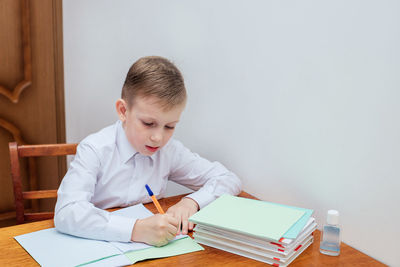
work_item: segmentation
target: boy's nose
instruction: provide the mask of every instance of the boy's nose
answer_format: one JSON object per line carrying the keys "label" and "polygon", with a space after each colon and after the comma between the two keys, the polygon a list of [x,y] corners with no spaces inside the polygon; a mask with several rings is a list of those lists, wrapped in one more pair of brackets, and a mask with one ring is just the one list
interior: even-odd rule
{"label": "boy's nose", "polygon": [[153,134],[155,135],[151,135],[150,140],[153,142],[157,143],[161,141],[162,136],[159,134]]}

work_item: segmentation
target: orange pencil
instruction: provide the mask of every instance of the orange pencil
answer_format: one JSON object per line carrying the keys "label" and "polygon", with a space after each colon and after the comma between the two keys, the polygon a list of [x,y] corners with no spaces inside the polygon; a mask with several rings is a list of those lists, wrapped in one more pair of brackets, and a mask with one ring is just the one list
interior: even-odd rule
{"label": "orange pencil", "polygon": [[146,184],[145,186],[147,191],[151,198],[159,213],[163,214],[165,213],[160,205],[158,201],[154,195],[152,191],[148,185]]}

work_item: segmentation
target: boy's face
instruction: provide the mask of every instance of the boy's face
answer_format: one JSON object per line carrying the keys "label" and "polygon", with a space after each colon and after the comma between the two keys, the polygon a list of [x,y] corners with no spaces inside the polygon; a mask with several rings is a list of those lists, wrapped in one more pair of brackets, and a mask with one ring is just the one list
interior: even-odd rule
{"label": "boy's face", "polygon": [[135,150],[143,155],[151,156],[153,154],[166,144],[174,133],[175,127],[179,120],[182,112],[185,106],[185,103],[175,106],[168,110],[164,110],[157,101],[160,100],[155,97],[142,97],[138,96],[134,101],[130,109],[127,104],[123,99],[119,99],[116,104],[117,110],[128,140]]}

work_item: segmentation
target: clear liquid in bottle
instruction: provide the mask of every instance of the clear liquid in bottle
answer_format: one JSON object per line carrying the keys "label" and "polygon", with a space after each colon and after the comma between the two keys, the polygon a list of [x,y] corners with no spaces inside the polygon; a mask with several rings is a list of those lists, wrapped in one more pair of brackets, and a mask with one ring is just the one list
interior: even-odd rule
{"label": "clear liquid in bottle", "polygon": [[339,214],[337,211],[333,210],[329,210],[328,213],[327,219],[327,223],[328,224],[324,225],[320,244],[320,252],[327,255],[334,256],[338,256],[340,253],[340,229],[338,224],[339,220]]}

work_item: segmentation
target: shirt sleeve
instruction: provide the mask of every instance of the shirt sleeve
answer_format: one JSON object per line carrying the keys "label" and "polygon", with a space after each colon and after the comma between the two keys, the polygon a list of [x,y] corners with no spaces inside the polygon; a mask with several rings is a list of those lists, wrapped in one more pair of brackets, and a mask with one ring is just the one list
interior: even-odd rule
{"label": "shirt sleeve", "polygon": [[233,173],[228,170],[219,162],[211,162],[190,151],[188,148],[184,147],[182,143],[176,140],[172,140],[171,149],[171,160],[172,158],[171,169],[169,179],[180,184],[197,191],[185,197],[193,198],[198,204],[200,209],[204,207],[218,197],[224,194],[236,195],[241,192],[242,184],[239,178]]}
{"label": "shirt sleeve", "polygon": [[58,196],[55,210],[54,223],[57,230],[64,233],[81,237],[100,240],[130,242],[131,235],[136,219],[119,216],[98,208],[91,203],[91,199],[94,193],[98,175],[100,171],[101,162],[99,156],[90,144],[82,142],[77,148],[77,152],[58,190]]}

